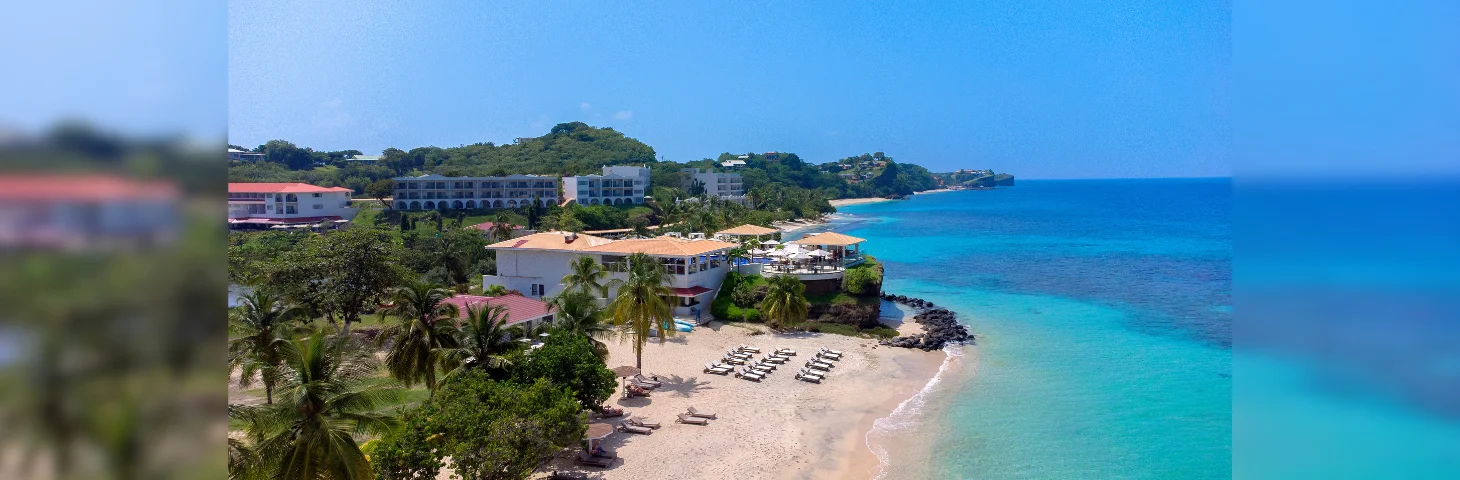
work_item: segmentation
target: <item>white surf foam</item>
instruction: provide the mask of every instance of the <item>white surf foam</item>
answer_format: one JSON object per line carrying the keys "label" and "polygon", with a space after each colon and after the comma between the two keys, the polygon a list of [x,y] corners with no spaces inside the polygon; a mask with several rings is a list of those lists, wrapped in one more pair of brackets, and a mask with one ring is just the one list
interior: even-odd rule
{"label": "white surf foam", "polygon": [[864,438],[867,447],[878,457],[879,463],[874,480],[880,480],[886,477],[891,462],[886,447],[874,440],[874,436],[886,435],[898,431],[912,429],[918,426],[929,395],[934,391],[942,381],[945,374],[954,363],[965,357],[962,345],[946,345],[942,350],[946,355],[938,371],[921,390],[899,404],[888,416],[875,420],[872,427]]}

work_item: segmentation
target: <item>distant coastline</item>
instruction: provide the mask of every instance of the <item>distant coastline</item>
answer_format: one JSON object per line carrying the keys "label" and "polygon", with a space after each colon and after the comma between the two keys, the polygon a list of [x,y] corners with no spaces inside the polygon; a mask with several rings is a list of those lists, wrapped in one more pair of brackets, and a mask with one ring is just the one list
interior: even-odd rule
{"label": "distant coastline", "polygon": [[[866,198],[858,198],[836,199],[829,201],[830,205],[834,207],[883,202],[897,200],[891,198],[871,197]],[[917,192],[914,194],[926,194],[956,191],[961,189],[950,189],[944,188]]]}

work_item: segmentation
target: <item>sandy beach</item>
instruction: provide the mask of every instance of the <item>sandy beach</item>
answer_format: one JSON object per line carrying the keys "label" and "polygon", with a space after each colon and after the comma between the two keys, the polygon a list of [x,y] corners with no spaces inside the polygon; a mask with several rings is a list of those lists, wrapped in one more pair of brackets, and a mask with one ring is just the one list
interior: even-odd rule
{"label": "sandy beach", "polygon": [[[816,333],[782,335],[767,333],[752,335],[754,327],[715,323],[645,346],[644,371],[664,377],[664,385],[647,398],[622,399],[617,392],[609,403],[626,409],[630,416],[645,416],[664,425],[649,436],[615,432],[603,444],[621,457],[608,469],[574,466],[570,458],[557,458],[541,469],[538,478],[553,470],[586,471],[592,478],[619,479],[871,478],[877,473],[878,459],[867,447],[866,435],[877,419],[888,416],[897,406],[920,391],[938,371],[946,354],[876,346],[875,340]],[[757,346],[764,352],[782,346],[796,350],[798,355],[759,382],[701,372],[705,363],[719,359],[726,350],[742,344]],[[796,370],[821,346],[846,352],[820,385],[794,379]],[[675,423],[676,416],[691,406],[719,415],[704,426]],[[629,344],[611,340],[609,366],[633,365],[634,358]],[[900,324],[899,330],[920,331],[918,324]]]}
{"label": "sandy beach", "polygon": [[869,198],[859,198],[839,199],[829,200],[830,206],[837,207],[852,205],[893,201],[893,199],[874,197]]}

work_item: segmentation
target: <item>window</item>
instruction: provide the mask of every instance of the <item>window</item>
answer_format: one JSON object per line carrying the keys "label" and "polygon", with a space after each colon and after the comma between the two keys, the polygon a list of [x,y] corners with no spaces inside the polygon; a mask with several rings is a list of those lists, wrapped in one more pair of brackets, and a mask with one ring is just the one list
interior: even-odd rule
{"label": "window", "polygon": [[311,195],[315,198],[320,198],[322,197],[322,193],[314,193]]}
{"label": "window", "polygon": [[315,210],[319,210],[323,209],[323,205],[321,204],[314,204],[311,208]]}

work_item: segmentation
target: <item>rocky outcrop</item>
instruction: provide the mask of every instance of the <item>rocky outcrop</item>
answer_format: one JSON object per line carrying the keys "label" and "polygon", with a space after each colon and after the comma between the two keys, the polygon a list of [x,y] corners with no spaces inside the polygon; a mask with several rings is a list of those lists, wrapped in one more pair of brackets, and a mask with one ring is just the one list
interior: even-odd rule
{"label": "rocky outcrop", "polygon": [[867,304],[858,303],[854,304],[811,304],[808,310],[808,317],[824,323],[835,323],[851,325],[861,328],[869,328],[876,327],[879,323],[879,306],[875,304]]}
{"label": "rocky outcrop", "polygon": [[960,344],[973,341],[974,335],[968,332],[965,326],[956,321],[956,313],[925,300],[906,296],[889,294],[884,292],[881,296],[882,300],[891,301],[917,309],[914,321],[922,325],[924,333],[897,337],[878,342],[882,345],[907,348],[916,348],[926,351],[937,350],[950,343]]}

